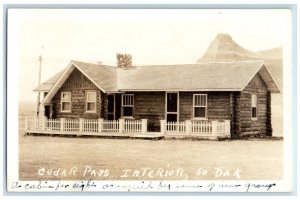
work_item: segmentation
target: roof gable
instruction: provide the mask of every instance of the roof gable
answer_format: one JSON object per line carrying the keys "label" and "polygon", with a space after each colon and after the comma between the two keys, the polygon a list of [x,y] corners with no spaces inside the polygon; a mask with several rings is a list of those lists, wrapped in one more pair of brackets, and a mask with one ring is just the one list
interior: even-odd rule
{"label": "roof gable", "polygon": [[[84,66],[82,62],[72,61],[71,61],[69,65],[60,75],[56,75],[50,79],[48,79],[52,81],[56,79],[57,79],[42,102],[42,104],[48,104],[57,92],[62,86],[73,71],[75,68],[77,69],[83,74],[94,84],[102,91],[105,92],[110,91],[105,89],[115,89],[116,82],[114,78],[116,76],[112,75],[110,77],[108,71],[112,72],[115,70],[111,68],[109,70],[108,66],[97,65],[91,64],[85,65]],[[110,79],[112,80],[110,81],[106,81]],[[100,86],[99,83],[103,85]]]}
{"label": "roof gable", "polygon": [[103,65],[87,63],[75,61],[73,61],[73,64],[85,75],[100,88],[103,88],[100,90],[107,92],[115,91],[117,90],[116,71],[116,67]]}
{"label": "roof gable", "polygon": [[266,84],[268,88],[269,91],[275,93],[279,93],[281,92],[279,87],[276,82],[269,70],[265,64],[263,64],[263,65],[258,72]]}

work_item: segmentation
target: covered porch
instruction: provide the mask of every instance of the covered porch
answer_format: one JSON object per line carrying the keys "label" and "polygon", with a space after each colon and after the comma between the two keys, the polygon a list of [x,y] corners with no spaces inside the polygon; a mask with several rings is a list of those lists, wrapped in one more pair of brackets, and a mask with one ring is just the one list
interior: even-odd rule
{"label": "covered porch", "polygon": [[177,138],[189,138],[212,139],[212,140],[226,138],[230,138],[230,120],[220,121],[197,121],[187,120],[183,122],[168,122],[165,120],[160,120],[161,132],[149,132],[147,128],[148,126],[148,120],[146,119],[137,120],[131,119],[107,120],[101,119],[67,119],[69,118],[51,119],[31,117],[25,119],[25,134],[35,134],[58,135],[83,136],[112,137],[134,138],[147,139]]}

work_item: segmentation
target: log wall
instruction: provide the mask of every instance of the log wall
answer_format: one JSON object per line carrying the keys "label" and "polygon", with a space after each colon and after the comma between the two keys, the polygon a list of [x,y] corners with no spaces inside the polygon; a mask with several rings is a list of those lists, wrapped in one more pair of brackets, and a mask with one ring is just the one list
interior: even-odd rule
{"label": "log wall", "polygon": [[[193,94],[207,94],[208,102],[207,112],[208,120],[231,120],[231,111],[230,92],[208,92],[204,93],[196,92],[179,92],[179,121],[192,120],[193,118]],[[134,96],[134,106],[133,117],[136,119],[140,119],[144,118],[148,119],[148,129],[151,131],[159,131],[160,125],[160,120],[165,119],[165,92],[133,92]]]}
{"label": "log wall", "polygon": [[[96,119],[105,116],[105,105],[107,106],[105,95],[87,78],[80,72],[75,68],[74,70],[53,98],[51,103],[52,105],[53,118],[77,118]],[[87,90],[93,90],[97,92],[96,113],[86,113],[85,103],[86,93]],[[71,92],[71,112],[67,113],[65,112],[61,112],[61,92]],[[103,99],[105,100],[103,103]]]}
{"label": "log wall", "polygon": [[267,120],[266,124],[267,128],[267,134],[268,136],[272,136],[273,135],[273,131],[271,121],[271,116],[272,118],[271,113],[271,93],[269,90],[267,93],[267,111],[266,116],[267,114]]}
{"label": "log wall", "polygon": [[193,119],[193,94],[207,94],[207,114],[208,120],[230,120],[230,112],[231,114],[230,105],[230,93],[228,92],[208,92],[204,93],[198,92],[180,92],[180,100],[179,104],[180,118],[179,116],[180,121],[189,120]]}
{"label": "log wall", "polygon": [[[268,126],[271,126],[270,121],[270,113],[268,113],[268,109],[271,109],[266,105],[270,104],[270,97],[268,97],[268,91],[266,85],[258,73],[249,83],[241,93],[239,99],[239,103],[235,106],[237,106],[237,110],[240,114],[240,116],[236,116],[237,120],[236,121],[239,132],[237,134],[245,135],[254,134],[267,134]],[[256,93],[257,97],[257,119],[252,119],[252,112],[251,95]]]}
{"label": "log wall", "polygon": [[[271,119],[271,95],[261,77],[257,74],[245,88],[242,92],[206,92],[202,94],[207,94],[208,100],[207,115],[209,120],[231,120],[231,132],[233,137],[238,137],[242,135],[255,134],[272,134]],[[100,91],[95,85],[75,68],[65,83],[59,90],[52,100],[52,113],[53,118],[86,118],[88,119],[107,118],[107,95]],[[134,104],[133,117],[136,119],[148,118],[148,131],[159,131],[160,124],[160,120],[165,119],[165,92],[133,92],[134,96]],[[179,121],[189,120],[193,119],[193,94],[201,94],[201,92],[179,92]],[[96,113],[85,113],[85,93],[88,89],[97,91]],[[62,91],[71,92],[71,100],[72,104],[70,113],[61,112],[60,100]],[[256,94],[258,98],[258,104],[257,109],[258,115],[257,120],[251,119],[251,94]],[[116,94],[116,120],[121,116],[121,94]]]}
{"label": "log wall", "polygon": [[160,120],[166,119],[165,118],[165,92],[135,92],[137,93],[132,93],[130,94],[134,94],[134,109],[133,114],[135,119],[148,119],[148,131],[159,131],[160,129]]}

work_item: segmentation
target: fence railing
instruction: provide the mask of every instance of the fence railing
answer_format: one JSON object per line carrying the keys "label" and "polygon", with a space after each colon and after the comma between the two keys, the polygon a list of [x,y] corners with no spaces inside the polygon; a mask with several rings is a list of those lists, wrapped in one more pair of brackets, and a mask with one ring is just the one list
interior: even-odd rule
{"label": "fence railing", "polygon": [[102,127],[102,131],[105,132],[119,132],[119,121],[117,120],[103,120]]}
{"label": "fence railing", "polygon": [[168,133],[172,133],[177,134],[184,133],[188,132],[186,131],[186,127],[185,122],[169,122],[167,123],[166,124],[165,129],[166,131],[164,132]]}
{"label": "fence railing", "polygon": [[127,120],[129,121],[125,121],[124,132],[127,133],[132,133],[130,132],[138,133],[142,132],[142,122],[139,120]]}
{"label": "fence railing", "polygon": [[123,119],[115,120],[93,119],[70,119],[64,118],[56,119],[34,118],[25,118],[25,131],[31,131],[29,130],[38,131],[44,131],[77,132],[84,132],[99,133],[103,132],[116,133],[147,133],[147,119],[137,120],[127,120]]}
{"label": "fence railing", "polygon": [[193,121],[195,122],[191,122],[191,134],[194,135],[212,135],[213,133],[213,123],[215,122],[209,121]]}
{"label": "fence railing", "polygon": [[187,120],[184,122],[166,122],[166,120],[161,120],[161,132],[167,135],[172,135],[193,136],[197,136],[202,137],[200,136],[209,137],[219,137],[221,136],[226,137],[230,137],[230,120],[220,121],[195,121]]}
{"label": "fence railing", "polygon": [[[143,134],[147,133],[147,119],[136,120],[130,119],[109,120],[99,119],[70,119],[64,118],[56,119],[34,118],[25,118],[25,132],[36,131],[43,131],[59,133],[64,134],[64,132],[72,132],[80,134],[82,132],[99,134],[97,133],[112,133],[139,134]],[[161,120],[161,132],[163,135],[184,136],[207,137],[230,137],[230,120],[220,121],[195,121],[187,120],[183,122],[166,122],[166,120]]]}

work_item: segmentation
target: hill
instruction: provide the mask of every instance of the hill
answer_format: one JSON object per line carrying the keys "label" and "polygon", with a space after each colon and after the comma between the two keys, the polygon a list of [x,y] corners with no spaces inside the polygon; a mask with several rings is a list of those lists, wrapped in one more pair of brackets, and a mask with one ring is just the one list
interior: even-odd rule
{"label": "hill", "polygon": [[282,49],[281,47],[265,50],[255,52],[242,47],[234,41],[230,35],[226,34],[218,34],[213,41],[209,45],[207,50],[202,57],[201,57],[196,61],[197,63],[216,62],[238,61],[253,60],[264,60],[266,65],[270,71],[280,89],[282,89]]}

